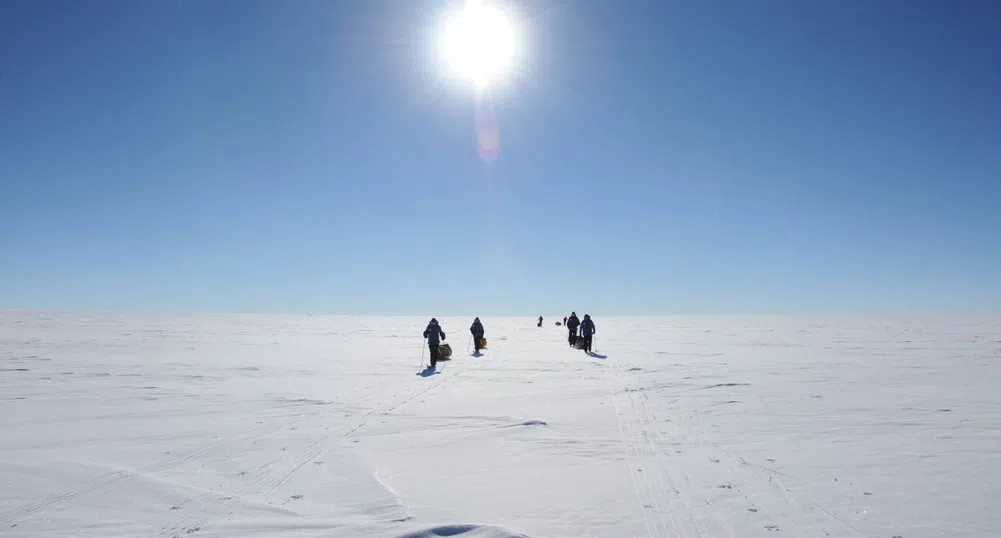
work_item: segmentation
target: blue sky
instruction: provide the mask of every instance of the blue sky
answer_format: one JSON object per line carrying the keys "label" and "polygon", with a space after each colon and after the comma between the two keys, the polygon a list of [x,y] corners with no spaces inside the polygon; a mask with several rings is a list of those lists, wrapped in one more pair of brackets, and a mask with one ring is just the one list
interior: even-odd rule
{"label": "blue sky", "polygon": [[0,6],[0,308],[388,314],[562,315],[573,309],[598,315],[823,312],[996,311],[1001,299],[1001,9],[994,1],[718,1],[678,2],[578,0],[509,2],[525,22],[526,55],[517,75],[492,89],[491,101],[500,136],[501,157],[488,163],[477,156],[473,91],[446,78],[429,51],[438,20],[453,3],[422,0],[335,1],[189,0],[171,2],[14,0]]}

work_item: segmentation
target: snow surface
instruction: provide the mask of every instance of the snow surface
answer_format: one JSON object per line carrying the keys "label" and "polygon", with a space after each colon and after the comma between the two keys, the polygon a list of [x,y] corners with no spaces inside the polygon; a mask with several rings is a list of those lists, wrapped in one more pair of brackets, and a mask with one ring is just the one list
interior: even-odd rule
{"label": "snow surface", "polygon": [[299,317],[82,314],[5,312],[0,321],[0,537],[282,537],[352,536],[569,537],[997,537],[1001,528],[1001,316],[930,316],[907,318],[597,318],[596,352],[590,355],[567,346],[563,327],[535,325],[537,317],[495,319],[483,316],[489,347],[479,358],[467,352],[469,318],[439,318],[456,353],[436,373],[420,375],[425,318]]}

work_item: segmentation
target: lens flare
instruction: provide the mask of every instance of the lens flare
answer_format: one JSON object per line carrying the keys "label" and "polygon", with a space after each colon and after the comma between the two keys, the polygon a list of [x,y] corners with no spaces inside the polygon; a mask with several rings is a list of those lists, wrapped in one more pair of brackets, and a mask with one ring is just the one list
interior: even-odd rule
{"label": "lens flare", "polygon": [[477,148],[479,157],[486,162],[493,162],[499,157],[500,149],[500,140],[497,122],[491,102],[485,89],[477,90],[476,107],[476,122]]}

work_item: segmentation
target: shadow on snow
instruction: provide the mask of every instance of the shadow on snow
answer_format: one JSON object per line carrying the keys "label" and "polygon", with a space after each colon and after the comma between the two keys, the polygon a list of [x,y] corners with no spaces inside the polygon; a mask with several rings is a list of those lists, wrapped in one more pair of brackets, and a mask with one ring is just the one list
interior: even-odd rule
{"label": "shadow on snow", "polygon": [[439,537],[468,536],[472,538],[528,538],[527,536],[509,531],[500,527],[481,525],[455,524],[457,525],[446,525],[409,533],[401,536],[398,538],[432,538]]}

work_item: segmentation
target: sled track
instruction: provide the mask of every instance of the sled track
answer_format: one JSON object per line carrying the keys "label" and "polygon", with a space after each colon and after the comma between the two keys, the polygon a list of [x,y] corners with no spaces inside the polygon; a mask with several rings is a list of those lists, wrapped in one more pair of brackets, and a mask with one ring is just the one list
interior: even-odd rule
{"label": "sled track", "polygon": [[397,393],[384,405],[367,413],[336,431],[321,437],[304,448],[294,459],[288,467],[279,467],[281,458],[275,459],[257,468],[256,478],[251,484],[232,495],[218,498],[210,505],[202,508],[198,517],[179,518],[159,531],[148,536],[159,538],[171,538],[186,532],[190,529],[198,529],[210,522],[210,515],[218,515],[228,510],[223,510],[222,503],[257,493],[274,495],[285,485],[298,470],[318,457],[323,451],[361,429],[374,418],[388,414],[427,393],[433,391],[465,371],[461,370],[444,376],[436,383],[410,394]]}
{"label": "sled track", "polygon": [[230,438],[216,440],[196,449],[176,457],[168,458],[135,471],[125,470],[110,471],[85,481],[82,487],[66,492],[50,495],[28,503],[0,512],[0,526],[8,526],[23,518],[42,511],[50,507],[106,487],[120,481],[145,474],[155,474],[175,468],[204,455],[238,445],[252,442],[268,435],[274,434],[321,414],[321,413],[301,413],[290,420],[256,428],[244,434]]}
{"label": "sled track", "polygon": [[669,437],[658,425],[658,418],[648,407],[648,392],[629,381],[629,373],[619,367],[615,373],[629,406],[628,416],[635,418],[643,450],[655,455],[656,460],[649,466],[650,480],[655,486],[670,493],[672,497],[667,509],[688,514],[684,519],[672,518],[678,523],[675,535],[684,537],[715,538],[736,538],[738,534],[730,520],[717,509],[712,499],[691,476],[692,465],[678,457],[682,453],[698,451],[690,441]]}
{"label": "sled track", "polygon": [[[32,514],[42,511],[51,506],[97,490],[122,480],[146,473],[150,474],[165,471],[176,467],[203,455],[239,444],[254,440],[269,434],[275,433],[287,427],[290,423],[282,423],[278,425],[257,428],[248,433],[232,438],[213,442],[185,454],[179,457],[167,459],[143,468],[138,472],[123,470],[110,471],[85,481],[84,486],[74,490],[58,494],[51,495],[30,503],[6,510],[0,514],[0,525],[6,526]],[[310,417],[304,414],[294,418],[292,424],[304,421]]]}
{"label": "sled track", "polygon": [[767,466],[749,462],[737,452],[701,438],[696,429],[679,427],[676,422],[659,419],[651,410],[649,392],[635,383],[626,367],[606,364],[604,370],[616,408],[637,496],[651,537],[709,538],[747,536],[767,536],[780,532],[787,536],[864,536],[856,527],[814,503],[801,504],[784,485],[793,478]]}
{"label": "sled track", "polygon": [[[286,484],[293,474],[306,464],[313,460],[328,447],[351,435],[366,425],[375,417],[388,414],[421,396],[436,389],[463,372],[458,372],[447,374],[438,382],[400,399],[400,393],[394,395],[388,405],[369,412],[337,431],[321,438],[308,446],[305,451],[297,457],[291,467],[273,476],[260,481],[259,485],[264,487],[267,493],[272,494]],[[277,461],[272,461],[266,466],[271,466]],[[253,492],[248,490],[244,494]]]}
{"label": "sled track", "polygon": [[[695,430],[689,430],[687,444],[700,447],[704,460],[707,455],[719,469],[718,474],[732,480],[732,490],[740,496],[748,507],[753,507],[755,512],[764,517],[755,523],[768,531],[791,533],[796,536],[851,536],[862,537],[866,535],[850,523],[814,502],[807,502],[803,506],[786,486],[786,482],[795,482],[795,478],[764,465],[749,462],[737,452],[704,439]],[[677,428],[669,425],[667,431],[672,431]],[[804,488],[808,489],[811,485],[799,483]],[[645,392],[641,398],[647,399]]]}
{"label": "sled track", "polygon": [[683,491],[675,477],[669,472],[667,458],[653,441],[656,431],[651,413],[632,397],[633,391],[620,367],[604,365],[603,370],[616,413],[623,444],[640,511],[643,515],[647,535],[652,538],[715,538],[719,536],[736,537],[731,528],[724,533],[709,532],[703,524],[692,515],[699,508],[693,500],[690,492]]}

